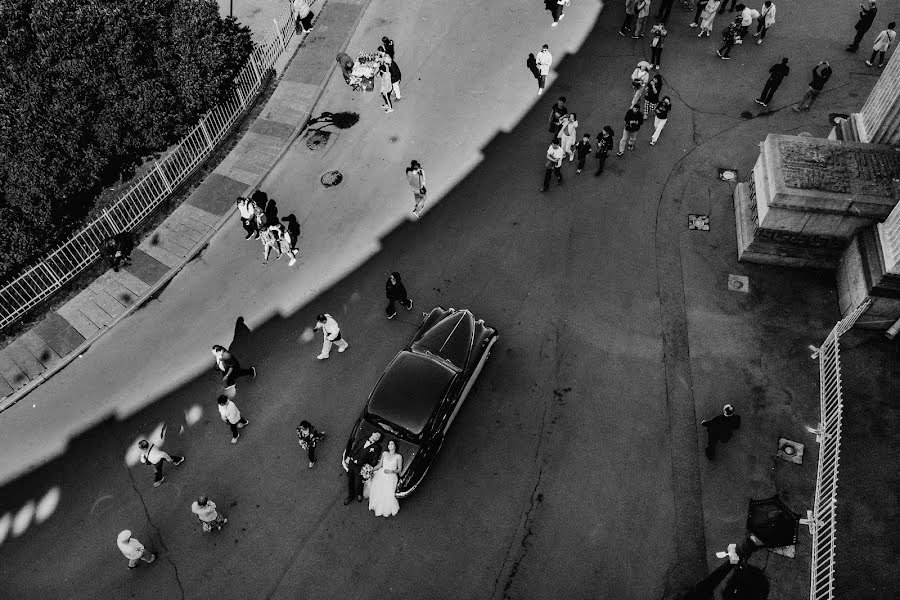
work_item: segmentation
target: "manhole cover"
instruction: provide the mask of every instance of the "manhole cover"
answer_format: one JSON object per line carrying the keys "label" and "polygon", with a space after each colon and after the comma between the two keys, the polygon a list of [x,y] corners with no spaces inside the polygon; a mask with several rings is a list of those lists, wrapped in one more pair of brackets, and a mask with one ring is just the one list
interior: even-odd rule
{"label": "manhole cover", "polygon": [[316,130],[307,135],[306,144],[309,149],[315,151],[323,148],[327,143],[330,137],[330,132]]}
{"label": "manhole cover", "polygon": [[728,274],[728,290],[746,293],[749,293],[749,279],[747,276],[732,274]]}
{"label": "manhole cover", "polygon": [[710,230],[709,221],[709,215],[693,214],[689,214],[689,230],[708,231]]}
{"label": "manhole cover", "polygon": [[725,168],[723,169],[719,169],[719,177],[721,181],[731,182],[736,181],[738,175],[737,170],[733,169]]}
{"label": "manhole cover", "polygon": [[320,179],[322,184],[326,187],[332,187],[340,184],[343,178],[342,174],[338,170],[334,170],[326,172],[322,175]]}

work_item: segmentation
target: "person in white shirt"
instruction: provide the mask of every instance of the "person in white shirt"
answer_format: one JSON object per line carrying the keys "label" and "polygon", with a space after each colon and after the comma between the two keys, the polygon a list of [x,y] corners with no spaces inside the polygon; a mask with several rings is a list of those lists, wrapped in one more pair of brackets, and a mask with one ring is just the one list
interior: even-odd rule
{"label": "person in white shirt", "polygon": [[737,7],[740,13],[740,20],[739,38],[736,43],[740,44],[749,31],[749,28],[755,18],[756,20],[760,15],[759,11],[750,8],[740,3]]}
{"label": "person in white shirt", "polygon": [[342,337],[338,323],[327,313],[317,315],[317,323],[313,331],[322,329],[323,333],[323,344],[322,351],[316,358],[322,360],[329,358],[331,348],[333,344],[338,346],[338,352],[341,353],[345,351],[349,345]]}
{"label": "person in white shirt", "polygon": [[539,86],[538,95],[542,94],[546,83],[546,79],[549,73],[550,67],[552,63],[552,56],[548,49],[548,45],[544,44],[541,50],[536,57],[536,63],[539,74],[538,80]]}
{"label": "person in white shirt", "polygon": [[238,197],[236,203],[239,210],[242,225],[247,234],[244,239],[246,240],[255,234],[259,239],[259,231],[256,223],[254,205],[253,200],[242,197]]}
{"label": "person in white shirt", "polygon": [[887,51],[890,47],[896,36],[895,26],[895,22],[890,22],[886,30],[880,32],[875,41],[870,59],[865,63],[871,67],[875,63],[876,57],[880,52],[878,68],[883,68],[885,64],[885,56]]}
{"label": "person in white shirt", "polygon": [[560,185],[562,184],[561,166],[565,152],[560,145],[560,140],[555,137],[547,151],[545,167],[545,175],[543,185],[540,191],[545,193],[549,188],[551,175],[555,174],[557,180]]}
{"label": "person in white shirt", "polygon": [[161,450],[146,440],[140,440],[138,446],[141,451],[140,462],[154,467],[155,477],[153,486],[158,488],[165,478],[163,474],[163,462],[170,462],[177,467],[186,459],[182,456],[176,455],[171,455]]}
{"label": "person in white shirt", "polygon": [[406,168],[405,172],[408,183],[412,190],[414,195],[414,206],[413,213],[417,218],[420,217],[426,201],[426,184],[423,169],[418,161],[412,160],[409,167]]}
{"label": "person in white shirt", "polygon": [[148,552],[140,541],[132,537],[132,531],[123,529],[117,537],[117,543],[118,547],[124,556],[129,560],[128,564],[128,568],[133,569],[138,565],[138,561],[142,560],[150,565],[156,558],[156,554]]}
{"label": "person in white shirt", "polygon": [[776,7],[770,0],[766,0],[763,5],[758,19],[757,30],[753,37],[760,36],[757,45],[762,44],[767,32],[767,29],[775,23]]}
{"label": "person in white shirt", "polygon": [[250,422],[242,417],[240,412],[234,403],[225,395],[220,395],[217,400],[219,412],[222,420],[230,426],[232,434],[231,444],[236,444],[240,436],[239,430],[246,426]]}
{"label": "person in white shirt", "polygon": [[204,532],[210,532],[214,527],[217,531],[221,530],[223,524],[227,523],[228,519],[216,510],[216,504],[205,496],[200,496],[196,501],[192,503],[191,509],[192,513],[196,514],[201,523]]}

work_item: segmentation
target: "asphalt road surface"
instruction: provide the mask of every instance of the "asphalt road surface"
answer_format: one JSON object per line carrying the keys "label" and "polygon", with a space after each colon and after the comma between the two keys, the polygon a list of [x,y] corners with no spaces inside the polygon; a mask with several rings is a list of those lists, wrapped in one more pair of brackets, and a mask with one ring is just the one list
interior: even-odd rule
{"label": "asphalt road surface", "polygon": [[[60,454],[2,489],[2,506],[53,507],[0,546],[0,595],[9,598],[662,598],[705,569],[690,382],[680,369],[688,351],[682,316],[660,306],[678,306],[680,271],[674,239],[658,229],[664,184],[685,152],[736,123],[732,88],[693,86],[694,68],[724,70],[710,42],[692,40],[691,30],[671,34],[664,61],[683,88],[659,144],[651,149],[646,125],[632,154],[610,158],[605,175],[593,178],[594,158],[579,176],[566,161],[563,186],[540,195],[550,104],[562,93],[591,137],[606,124],[620,132],[630,93],[629,74],[650,44],[615,36],[623,9],[576,1],[556,29],[539,3],[374,0],[350,44],[349,54],[374,48],[385,33],[395,39],[404,95],[392,115],[383,114],[377,93],[352,93],[336,73],[318,109],[359,113],[359,124],[334,134],[325,150],[312,152],[299,140],[261,186],[285,215],[295,214],[301,226],[301,262],[291,271],[283,259],[262,267],[258,242],[245,242],[237,221],[217,235],[203,255],[180,274],[163,293],[27,399],[45,418],[70,424],[70,441],[28,433],[25,409],[5,412],[3,426],[18,445]],[[468,308],[500,331],[500,340],[424,482],[393,519],[375,518],[356,502],[345,508],[341,449],[371,387],[427,310],[436,305]],[[220,385],[207,347],[228,343],[244,364],[258,366],[259,378],[239,383],[236,402],[250,423],[235,446],[214,405]],[[154,490],[150,470],[134,462],[133,441],[164,428],[166,449],[189,457]],[[320,341],[310,330],[319,311],[338,319],[350,350],[316,362]],[[124,527],[161,553],[157,563],[130,572],[114,541]],[[394,269],[401,272],[416,308],[388,322],[384,315],[384,280]],[[540,99],[524,60],[543,43],[551,44],[558,76]],[[412,197],[402,171],[412,158],[423,163],[428,180],[429,204],[422,220],[411,221]],[[230,519],[222,533],[202,534],[189,505],[201,492],[210,496]],[[302,418],[328,433],[315,469],[309,471],[293,430]],[[326,191],[317,180],[329,168],[343,172],[344,183]],[[706,45],[679,60],[675,43]],[[752,65],[763,74],[773,56]],[[37,502],[56,489],[60,501]],[[672,23],[688,18],[676,5]],[[745,96],[759,86],[741,82]]]}

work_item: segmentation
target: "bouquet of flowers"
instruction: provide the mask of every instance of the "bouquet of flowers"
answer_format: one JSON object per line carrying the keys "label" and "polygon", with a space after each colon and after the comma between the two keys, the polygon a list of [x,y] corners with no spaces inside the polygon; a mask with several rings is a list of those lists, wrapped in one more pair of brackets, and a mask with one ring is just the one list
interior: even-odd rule
{"label": "bouquet of flowers", "polygon": [[380,61],[380,55],[376,52],[358,52],[357,62],[365,64],[366,63],[376,63]]}
{"label": "bouquet of flowers", "polygon": [[368,481],[372,476],[374,470],[372,466],[367,464],[361,468],[360,473],[361,477],[363,481]]}
{"label": "bouquet of flowers", "polygon": [[304,450],[308,450],[309,448],[309,444],[305,438],[301,437],[299,439],[299,443]]}

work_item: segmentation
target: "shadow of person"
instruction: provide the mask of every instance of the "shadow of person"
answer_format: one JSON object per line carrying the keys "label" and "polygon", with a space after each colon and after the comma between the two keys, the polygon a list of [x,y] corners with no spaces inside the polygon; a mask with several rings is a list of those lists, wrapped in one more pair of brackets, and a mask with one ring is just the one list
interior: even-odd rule
{"label": "shadow of person", "polygon": [[250,338],[252,332],[245,323],[243,316],[238,316],[235,323],[233,337],[231,343],[228,347],[231,352],[239,356],[240,351],[245,344]]}
{"label": "shadow of person", "polygon": [[294,213],[282,218],[282,221],[287,223],[287,229],[292,241],[292,249],[295,247],[300,235],[300,225]]}
{"label": "shadow of person", "polygon": [[264,211],[268,224],[278,224],[278,211],[277,202],[270,197],[265,205]]}
{"label": "shadow of person", "polygon": [[529,53],[526,63],[527,68],[530,70],[535,79],[540,80],[540,73],[539,69],[537,65],[535,56],[533,53]]}

